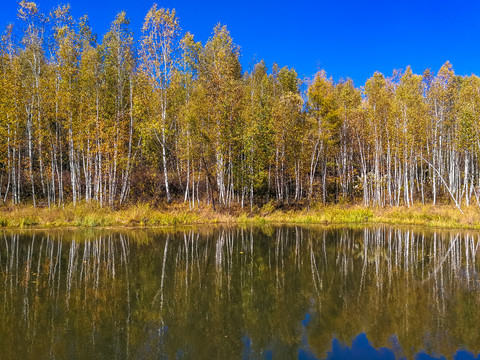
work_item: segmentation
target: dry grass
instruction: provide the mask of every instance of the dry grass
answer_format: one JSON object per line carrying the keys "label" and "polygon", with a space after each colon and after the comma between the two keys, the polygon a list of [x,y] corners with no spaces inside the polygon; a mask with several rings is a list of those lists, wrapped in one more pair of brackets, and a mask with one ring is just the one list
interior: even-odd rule
{"label": "dry grass", "polygon": [[81,203],[74,206],[70,204],[63,207],[37,208],[30,206],[6,206],[0,207],[0,227],[7,228],[46,228],[69,227],[85,228],[106,227],[145,227],[174,226],[202,224],[350,224],[379,223],[413,225],[447,228],[480,229],[480,208],[473,206],[464,209],[463,215],[453,206],[445,205],[436,206],[430,205],[418,205],[410,207],[367,208],[355,205],[333,205],[312,207],[310,211],[304,210],[278,210],[270,203],[251,212],[238,208],[221,211],[215,211],[209,206],[204,206],[191,210],[184,204],[172,204],[162,208],[154,208],[147,204],[139,204],[115,211],[105,207],[100,207],[94,204]]}
{"label": "dry grass", "polygon": [[405,207],[395,207],[380,209],[375,209],[372,221],[381,223],[394,224],[423,225],[422,226],[447,228],[480,229],[480,210],[477,206],[463,207],[464,215],[456,207],[447,205],[417,205],[409,208]]}

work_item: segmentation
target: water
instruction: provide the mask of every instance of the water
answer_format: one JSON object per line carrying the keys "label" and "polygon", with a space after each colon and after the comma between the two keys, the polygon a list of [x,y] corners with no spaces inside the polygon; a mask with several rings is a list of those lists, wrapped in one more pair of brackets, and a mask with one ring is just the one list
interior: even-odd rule
{"label": "water", "polygon": [[283,227],[223,228],[190,228],[183,231],[95,231],[5,232],[0,235],[0,355],[2,359],[352,359],[425,359],[438,358],[473,359],[480,351],[480,294],[479,257],[480,233],[384,227],[373,227],[356,229]]}

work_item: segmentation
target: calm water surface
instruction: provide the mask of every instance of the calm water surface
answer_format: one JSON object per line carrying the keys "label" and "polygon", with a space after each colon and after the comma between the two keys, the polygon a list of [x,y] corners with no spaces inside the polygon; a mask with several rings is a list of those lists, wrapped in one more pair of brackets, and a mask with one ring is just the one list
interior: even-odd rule
{"label": "calm water surface", "polygon": [[374,227],[353,229],[284,227],[218,228],[195,228],[170,233],[140,230],[119,232],[109,231],[3,232],[0,239],[0,358],[5,359],[374,359],[429,359],[435,357],[474,359],[480,350],[480,234],[384,227]]}

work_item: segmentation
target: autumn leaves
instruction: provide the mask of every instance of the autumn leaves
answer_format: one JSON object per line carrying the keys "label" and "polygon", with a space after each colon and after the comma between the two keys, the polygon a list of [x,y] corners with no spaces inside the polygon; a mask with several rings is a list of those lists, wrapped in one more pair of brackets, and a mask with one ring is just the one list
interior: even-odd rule
{"label": "autumn leaves", "polygon": [[191,34],[182,32],[175,11],[153,6],[147,14],[137,43],[125,12],[118,14],[106,35],[100,41],[88,24],[88,18],[73,19],[68,6],[59,7],[47,15],[41,14],[33,2],[21,1],[18,24],[7,28],[0,44],[0,196],[4,202],[28,202],[49,205],[83,201],[112,206],[142,200],[187,201],[193,209],[200,202],[227,207],[237,205],[252,207],[273,200],[283,203],[361,201],[366,205],[410,205],[416,202],[454,201],[460,205],[479,201],[478,184],[480,82],[477,76],[460,77],[455,75],[450,64],[445,64],[436,75],[428,71],[416,76],[410,68],[387,77],[377,72],[360,89],[350,80],[335,82],[322,71],[312,79],[301,81],[294,69],[274,65],[269,70],[262,61],[243,72],[239,61],[240,51],[225,26],[216,26],[209,40],[203,45]]}

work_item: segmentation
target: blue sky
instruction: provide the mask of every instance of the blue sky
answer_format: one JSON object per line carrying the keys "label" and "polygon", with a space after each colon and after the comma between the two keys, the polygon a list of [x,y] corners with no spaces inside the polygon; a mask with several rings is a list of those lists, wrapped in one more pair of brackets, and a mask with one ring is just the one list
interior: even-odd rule
{"label": "blue sky", "polygon": [[[240,2],[220,1],[156,1],[160,7],[175,8],[183,30],[191,32],[203,43],[208,39],[214,26],[218,23],[226,24],[235,42],[241,47],[243,68],[247,70],[251,61],[264,59],[269,68],[275,62],[282,66],[294,67],[300,76],[312,76],[318,69],[323,69],[336,80],[349,77],[360,87],[376,70],[390,76],[393,69],[403,69],[410,64],[415,72],[421,74],[426,67],[436,72],[447,59],[452,63],[457,74],[466,75],[473,73],[480,74],[480,1],[426,1],[422,0],[390,1],[321,0],[317,1],[256,1],[248,0]],[[42,12],[47,12],[60,3],[70,2],[75,18],[88,13],[93,30],[101,36],[107,31],[110,23],[119,11],[125,10],[132,23],[137,40],[140,36],[143,17],[154,2],[143,0],[83,0],[60,1],[52,0],[36,0]],[[16,0],[0,0],[0,25],[3,29],[7,23],[15,21],[17,6]]]}

